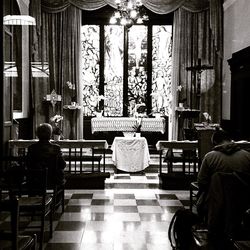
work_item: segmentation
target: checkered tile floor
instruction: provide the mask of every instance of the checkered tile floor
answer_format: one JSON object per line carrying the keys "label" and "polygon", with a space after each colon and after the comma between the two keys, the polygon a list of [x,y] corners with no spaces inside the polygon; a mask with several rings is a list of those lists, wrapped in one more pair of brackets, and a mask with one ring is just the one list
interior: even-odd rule
{"label": "checkered tile floor", "polygon": [[174,213],[178,208],[189,205],[189,195],[187,191],[167,191],[156,189],[134,189],[121,189],[89,190],[68,190],[66,193],[66,204],[64,214],[60,214],[60,209],[57,215],[58,220],[54,222],[54,229],[53,238],[48,241],[45,247],[46,250],[56,249],[67,250],[76,249],[99,250],[152,250],[171,249],[168,240],[167,234],[169,223]]}
{"label": "checkered tile floor", "polygon": [[168,239],[168,229],[171,218],[177,209],[181,207],[189,208],[189,191],[184,191],[162,190],[158,188],[159,184],[158,173],[151,171],[146,171],[139,173],[120,173],[113,169],[111,176],[106,182],[104,190],[66,190],[65,197],[65,212],[61,215],[61,208],[57,210],[53,226],[54,228],[53,237],[49,239],[48,225],[46,222],[46,228],[44,250],[51,250],[118,250],[169,250],[171,249]]}

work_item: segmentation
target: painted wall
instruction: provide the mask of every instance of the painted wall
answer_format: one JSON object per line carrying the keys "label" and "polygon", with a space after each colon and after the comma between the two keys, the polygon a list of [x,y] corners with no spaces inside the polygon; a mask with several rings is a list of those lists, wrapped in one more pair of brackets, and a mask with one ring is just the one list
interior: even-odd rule
{"label": "painted wall", "polygon": [[233,53],[238,51],[249,46],[250,46],[250,0],[225,0],[223,5],[224,9],[224,50],[223,73],[223,82],[222,105],[222,119],[226,120],[230,120],[230,95],[231,75],[229,66],[227,60],[231,58]]}

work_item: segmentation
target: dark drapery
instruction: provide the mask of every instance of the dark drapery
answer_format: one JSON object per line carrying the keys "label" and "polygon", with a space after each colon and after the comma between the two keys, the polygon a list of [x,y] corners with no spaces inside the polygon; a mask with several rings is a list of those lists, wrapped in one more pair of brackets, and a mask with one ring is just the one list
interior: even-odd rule
{"label": "dark drapery", "polygon": [[[115,7],[115,0],[31,0],[31,15],[35,17],[37,22],[37,26],[33,28],[32,39],[32,60],[44,62],[49,62],[49,66],[50,74],[48,78],[32,78],[32,93],[34,122],[34,126],[42,122],[48,122],[53,113],[58,113],[64,115],[63,128],[64,134],[66,138],[70,138],[70,133],[72,126],[70,122],[72,118],[70,114],[63,111],[63,105],[69,104],[70,100],[69,92],[65,85],[66,81],[70,81],[77,84],[76,91],[78,97],[77,101],[80,102],[79,97],[79,69],[80,41],[81,9],[88,10],[96,10],[108,4]],[[202,64],[213,64],[214,70],[207,72],[205,76],[206,85],[202,86],[202,98],[201,109],[208,112],[212,115],[214,123],[220,120],[220,104],[213,105],[212,100],[220,101],[220,84],[222,47],[222,4],[220,0],[142,0],[143,5],[150,10],[158,14],[166,14],[175,10],[174,20],[173,69],[173,100],[172,115],[169,119],[171,128],[169,138],[176,138],[175,123],[176,119],[175,114],[175,106],[178,102],[176,91],[176,86],[183,82],[187,92],[190,87],[190,78],[184,66],[189,66],[194,62],[194,58],[202,58]],[[43,97],[52,91],[54,88],[57,93],[62,95],[62,102],[56,105],[56,109],[53,111],[50,104],[44,101]],[[82,125],[81,112],[78,113],[76,138],[81,138],[82,134]],[[219,97],[215,100],[214,93]]]}
{"label": "dark drapery", "polygon": [[[81,15],[81,11],[74,6],[70,6],[63,11],[53,14],[41,11],[40,17],[38,20],[36,29],[33,35],[33,44],[32,61],[41,62],[41,63],[48,62],[49,68],[49,77],[36,78],[32,78],[32,96],[34,111],[34,124],[35,128],[40,122],[49,122],[50,117],[59,114],[63,115],[64,119],[61,125],[63,129],[63,134],[65,138],[72,138],[80,135],[76,128],[79,128],[81,119],[79,119],[80,113],[75,110],[64,109],[63,107],[70,104],[72,95],[76,96],[77,100],[79,99],[78,87],[79,79],[79,56]],[[50,94],[52,90],[55,90],[57,94],[60,94],[62,98],[61,102],[58,102],[53,109],[49,101],[44,100],[44,97],[48,94]],[[69,81],[76,84],[76,89],[73,91],[69,90],[66,82]],[[78,116],[74,123],[73,123],[72,115]],[[38,9],[35,13],[39,13]],[[78,126],[75,123],[77,122]]]}
{"label": "dark drapery", "polygon": [[[190,94],[191,88],[191,82],[193,94],[195,88],[194,83],[198,83],[197,77],[198,72],[185,70],[187,67],[196,66],[198,65],[198,58],[201,59],[201,65],[212,66],[212,69],[203,70],[201,74],[201,96],[199,102],[199,108],[201,112],[200,118],[202,119],[202,112],[208,112],[212,118],[212,122],[220,123],[221,115],[221,80],[222,46],[220,41],[216,42],[216,41],[220,36],[218,33],[215,38],[210,25],[210,18],[211,10],[206,10],[198,13],[194,13],[187,11],[180,7],[174,14],[173,63],[173,93],[177,93],[174,99],[173,103],[177,106],[180,101],[186,98],[186,104],[189,108],[191,103],[193,104],[192,108],[196,109],[195,104],[197,96]],[[176,137],[178,133],[176,123],[178,118],[176,113],[173,111],[173,126],[175,129],[172,136]],[[182,85],[181,91],[177,92],[177,86]]]}
{"label": "dark drapery", "polygon": [[[152,11],[158,14],[166,14],[171,12],[181,7],[189,11],[195,12],[203,10],[209,8],[209,0],[141,0],[142,4],[147,8]],[[115,0],[86,0],[88,1],[80,0],[42,0],[42,6],[43,10],[47,12],[54,13],[65,10],[67,8],[71,5],[73,5],[80,9],[87,10],[95,10],[104,7],[105,5],[109,5],[115,8],[116,6]]]}

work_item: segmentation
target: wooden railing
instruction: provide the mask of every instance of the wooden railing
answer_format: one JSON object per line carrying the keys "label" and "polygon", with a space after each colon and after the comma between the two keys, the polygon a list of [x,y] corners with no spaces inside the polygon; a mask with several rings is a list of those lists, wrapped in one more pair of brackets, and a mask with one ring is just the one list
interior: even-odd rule
{"label": "wooden railing", "polygon": [[[67,163],[67,166],[64,173],[75,174],[89,172],[89,173],[98,172],[105,172],[105,153],[108,148],[108,144],[106,140],[62,140],[58,141],[50,141],[53,143],[60,145],[64,158]],[[28,148],[33,143],[37,142],[37,140],[10,140],[9,145],[10,155],[20,156],[24,156],[27,154]],[[82,164],[90,161],[91,164]],[[96,164],[97,162],[97,171],[95,167]],[[101,159],[102,161],[102,170],[101,167]]]}
{"label": "wooden railing", "polygon": [[[189,173],[190,171],[190,164],[193,163],[193,169],[195,173],[196,171],[196,165],[198,162],[198,141],[190,141],[187,140],[183,141],[158,141],[156,145],[156,148],[159,152],[159,169],[160,175],[163,171],[162,167],[163,157],[163,152],[165,151],[168,155],[167,159],[168,163],[168,172],[172,172],[173,166],[173,162],[182,162],[183,164],[183,172],[185,172],[185,163],[189,163]],[[175,150],[177,151],[179,155],[175,157]]]}

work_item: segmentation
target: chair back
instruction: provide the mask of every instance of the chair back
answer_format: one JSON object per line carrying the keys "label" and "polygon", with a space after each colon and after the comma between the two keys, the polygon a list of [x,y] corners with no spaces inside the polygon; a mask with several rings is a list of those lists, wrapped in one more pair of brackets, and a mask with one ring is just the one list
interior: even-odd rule
{"label": "chair back", "polygon": [[33,169],[47,169],[47,186],[49,189],[52,188],[52,190],[57,183],[58,177],[58,173],[57,169],[58,165],[58,158],[56,155],[52,155],[52,156],[45,157],[42,159],[36,160],[38,161],[32,160],[32,161],[28,163],[27,168],[28,166],[28,170]]}
{"label": "chair back", "polygon": [[218,230],[218,234],[222,231],[226,237],[233,238],[238,237],[240,233],[241,225],[243,217],[245,212],[250,206],[250,187],[249,183],[250,177],[246,173],[242,174],[238,173],[222,173],[218,172],[218,173],[213,174],[210,184],[208,195],[208,223],[209,229],[214,232]]}
{"label": "chair back", "polygon": [[26,177],[26,181],[27,193],[31,196],[43,196],[46,194],[47,186],[47,175],[48,171],[47,168],[41,168],[39,169],[28,169],[27,172]]}
{"label": "chair back", "polygon": [[1,240],[7,241],[11,242],[11,245],[12,249],[17,249],[18,247],[18,236],[19,220],[19,216],[18,218],[19,212],[19,202],[17,198],[9,200],[4,200],[0,201],[0,212],[8,212],[10,215],[10,231],[0,231],[0,249],[1,249],[1,244],[5,244],[3,243],[1,243]]}
{"label": "chair back", "polygon": [[22,182],[24,178],[25,172],[25,167],[26,161],[25,157],[20,156],[4,156],[6,157],[2,157],[0,161],[1,163],[1,177],[3,177],[7,184],[8,183],[10,185],[17,186],[17,184]]}

